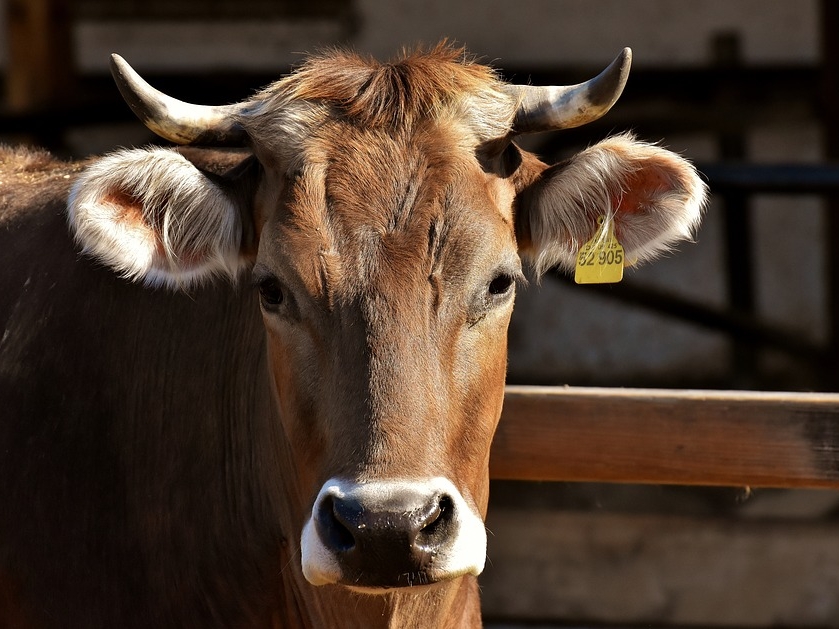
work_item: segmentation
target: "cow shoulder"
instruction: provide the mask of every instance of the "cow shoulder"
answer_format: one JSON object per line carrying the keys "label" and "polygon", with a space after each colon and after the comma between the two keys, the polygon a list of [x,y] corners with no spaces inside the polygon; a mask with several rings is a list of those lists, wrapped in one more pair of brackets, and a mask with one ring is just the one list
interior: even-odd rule
{"label": "cow shoulder", "polygon": [[81,163],[61,161],[45,151],[26,147],[0,145],[0,230],[5,232],[15,229],[17,225],[32,222],[33,218],[38,219],[38,214],[49,213],[53,200],[62,195],[66,196],[71,178],[82,168]]}

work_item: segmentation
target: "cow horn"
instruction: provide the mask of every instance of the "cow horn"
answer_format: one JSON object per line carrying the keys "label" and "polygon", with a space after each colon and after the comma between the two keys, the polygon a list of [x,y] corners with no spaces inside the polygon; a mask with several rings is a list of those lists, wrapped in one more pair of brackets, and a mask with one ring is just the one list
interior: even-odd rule
{"label": "cow horn", "polygon": [[512,85],[508,86],[508,93],[519,100],[520,104],[514,119],[513,133],[517,134],[577,127],[595,120],[607,113],[621,95],[627,79],[631,63],[631,48],[625,48],[606,69],[594,78],[586,82],[570,86],[525,86]]}
{"label": "cow horn", "polygon": [[235,114],[242,110],[242,105],[210,106],[190,104],[171,97],[155,89],[137,74],[123,58],[116,54],[111,55],[111,71],[120,92],[126,102],[137,117],[152,131],[163,138],[178,144],[201,144],[215,146],[245,146],[247,138],[245,131],[237,121]]}

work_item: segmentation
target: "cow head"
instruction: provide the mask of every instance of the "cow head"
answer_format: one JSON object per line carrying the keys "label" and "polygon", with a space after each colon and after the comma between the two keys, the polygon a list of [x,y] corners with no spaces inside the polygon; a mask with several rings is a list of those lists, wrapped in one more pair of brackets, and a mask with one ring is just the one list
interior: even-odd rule
{"label": "cow head", "polygon": [[576,126],[602,116],[620,95],[629,67],[628,49],[596,79],[573,87],[515,87],[500,82],[489,68],[465,60],[463,52],[443,46],[384,65],[341,52],[313,58],[294,73],[241,104],[218,107],[188,105],[155,91],[116,56],[113,71],[128,104],[158,134],[177,143],[247,146],[250,157],[222,176],[202,169],[173,149],[124,150],[96,161],[76,182],[69,203],[70,224],[86,251],[127,277],[153,285],[188,288],[215,275],[249,276],[256,288],[253,307],[261,309],[282,429],[293,453],[295,482],[306,509],[297,522],[305,578],[314,585],[337,584],[374,591],[477,575],[484,566],[489,447],[501,409],[506,367],[506,333],[524,257],[540,272],[553,266],[572,267],[579,247],[595,233],[600,218],[611,222],[630,259],[646,259],[691,233],[700,216],[705,190],[692,167],[676,155],[624,135],[601,142],[560,164],[548,166],[514,144],[515,134]]}

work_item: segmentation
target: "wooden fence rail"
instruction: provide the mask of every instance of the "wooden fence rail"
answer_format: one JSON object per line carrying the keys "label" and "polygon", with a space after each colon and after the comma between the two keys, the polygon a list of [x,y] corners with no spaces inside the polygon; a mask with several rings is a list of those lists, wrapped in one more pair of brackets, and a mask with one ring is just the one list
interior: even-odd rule
{"label": "wooden fence rail", "polygon": [[493,446],[489,473],[496,479],[584,481],[633,483],[769,487],[839,488],[839,394],[631,389],[568,388],[508,386],[501,421]]}

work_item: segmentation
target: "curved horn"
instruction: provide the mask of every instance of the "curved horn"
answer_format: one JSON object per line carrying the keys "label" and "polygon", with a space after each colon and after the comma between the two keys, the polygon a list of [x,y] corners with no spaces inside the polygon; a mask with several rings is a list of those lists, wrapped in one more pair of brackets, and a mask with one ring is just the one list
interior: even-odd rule
{"label": "curved horn", "polygon": [[219,146],[245,146],[247,139],[245,131],[236,120],[235,114],[243,109],[241,105],[209,106],[190,104],[173,98],[155,89],[137,74],[123,58],[116,54],[111,55],[111,72],[122,96],[136,116],[152,131],[163,138],[179,144],[201,144]]}
{"label": "curved horn", "polygon": [[520,104],[514,119],[513,133],[517,134],[577,127],[595,120],[607,113],[621,95],[628,76],[632,56],[630,48],[625,48],[606,69],[594,78],[586,82],[570,86],[508,86],[508,93],[516,98],[520,99]]}

